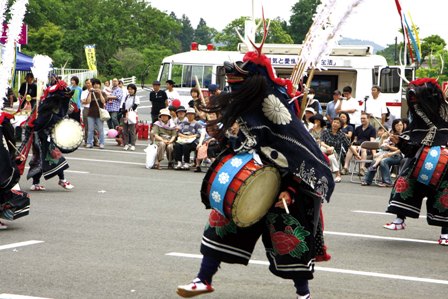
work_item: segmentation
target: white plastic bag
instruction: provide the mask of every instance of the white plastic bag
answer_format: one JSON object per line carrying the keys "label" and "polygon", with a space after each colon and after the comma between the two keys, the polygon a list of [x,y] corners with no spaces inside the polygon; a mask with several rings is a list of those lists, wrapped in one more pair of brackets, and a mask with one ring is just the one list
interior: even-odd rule
{"label": "white plastic bag", "polygon": [[156,160],[157,154],[157,145],[153,144],[151,144],[144,150],[146,153],[146,163],[145,167],[148,169],[152,168],[154,165]]}
{"label": "white plastic bag", "polygon": [[127,113],[127,118],[128,124],[136,124],[137,122],[137,114],[134,110],[130,109]]}

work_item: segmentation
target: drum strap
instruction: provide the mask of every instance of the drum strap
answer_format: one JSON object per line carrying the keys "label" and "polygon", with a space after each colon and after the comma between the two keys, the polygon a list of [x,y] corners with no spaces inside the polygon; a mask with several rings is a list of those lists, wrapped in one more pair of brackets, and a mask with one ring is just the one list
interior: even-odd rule
{"label": "drum strap", "polygon": [[429,185],[430,182],[435,170],[441,155],[441,150],[440,146],[435,146],[430,148],[426,157],[424,161],[421,169],[418,176],[418,182],[423,183],[421,184]]}
{"label": "drum strap", "polygon": [[253,157],[253,155],[249,153],[241,153],[236,155],[231,159],[224,164],[217,174],[215,179],[213,182],[210,190],[209,199],[211,207],[219,212],[225,216],[223,206],[225,197],[227,190],[234,178],[238,173]]}

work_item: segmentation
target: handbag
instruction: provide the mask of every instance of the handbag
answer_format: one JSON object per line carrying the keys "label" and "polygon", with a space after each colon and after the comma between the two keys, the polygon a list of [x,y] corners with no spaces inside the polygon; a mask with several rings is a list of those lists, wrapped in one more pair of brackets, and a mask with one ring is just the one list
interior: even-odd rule
{"label": "handbag", "polygon": [[108,121],[111,117],[109,113],[106,109],[100,107],[96,97],[95,93],[92,93],[94,97],[96,103],[99,109],[99,117],[101,121]]}
{"label": "handbag", "polygon": [[202,160],[207,158],[208,143],[205,143],[201,145],[197,151],[197,159]]}

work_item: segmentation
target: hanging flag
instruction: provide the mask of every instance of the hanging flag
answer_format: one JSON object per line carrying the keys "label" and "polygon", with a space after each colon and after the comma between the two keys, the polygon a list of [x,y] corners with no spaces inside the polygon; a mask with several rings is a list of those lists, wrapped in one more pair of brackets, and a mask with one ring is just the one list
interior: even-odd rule
{"label": "hanging flag", "polygon": [[97,70],[96,62],[95,45],[85,45],[85,50],[86,58],[89,70],[95,71],[96,70]]}

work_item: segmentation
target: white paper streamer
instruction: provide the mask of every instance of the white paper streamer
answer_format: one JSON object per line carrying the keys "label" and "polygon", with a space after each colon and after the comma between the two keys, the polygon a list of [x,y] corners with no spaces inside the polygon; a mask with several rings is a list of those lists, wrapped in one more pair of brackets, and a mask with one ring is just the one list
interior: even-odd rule
{"label": "white paper streamer", "polygon": [[365,0],[322,0],[320,5],[316,8],[316,13],[313,18],[313,23],[309,30],[304,42],[299,56],[298,63],[302,65],[299,69],[300,71],[292,75],[293,84],[297,84],[303,76],[307,70],[312,68],[325,69],[321,64],[322,59],[330,54],[332,49],[336,46],[341,37],[340,35],[341,29],[355,7]]}
{"label": "white paper streamer", "polygon": [[[0,24],[3,24],[5,17],[5,13],[7,5],[7,0],[0,0]],[[3,107],[3,96],[0,96],[0,111]],[[1,79],[2,75],[0,72],[0,81]],[[0,57],[2,52],[0,50]],[[1,57],[0,59],[0,64],[1,62]],[[4,96],[6,94],[6,90],[5,92]]]}
{"label": "white paper streamer", "polygon": [[4,47],[4,51],[2,57],[2,63],[0,67],[0,98],[3,98],[6,94],[7,89],[8,85],[8,81],[12,78],[12,71],[14,63],[15,51],[15,46],[17,41],[19,40],[23,21],[26,11],[26,7],[28,4],[28,0],[16,0],[10,9],[10,13],[11,17],[8,23],[7,36],[7,40]]}
{"label": "white paper streamer", "polygon": [[48,56],[44,55],[38,55],[40,54],[33,56],[33,66],[31,69],[34,76],[37,80],[43,82],[45,85],[48,81],[48,75],[51,70],[52,59]]}

